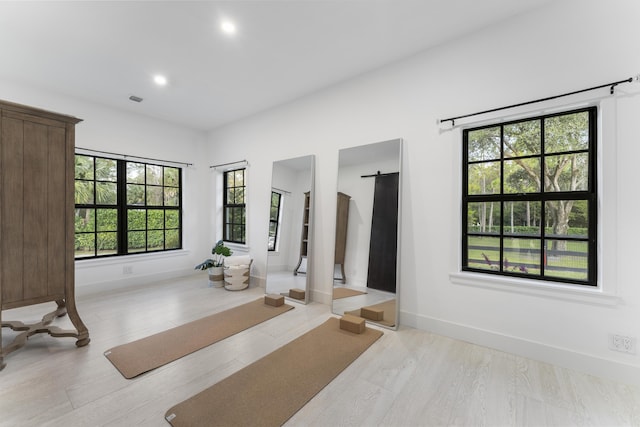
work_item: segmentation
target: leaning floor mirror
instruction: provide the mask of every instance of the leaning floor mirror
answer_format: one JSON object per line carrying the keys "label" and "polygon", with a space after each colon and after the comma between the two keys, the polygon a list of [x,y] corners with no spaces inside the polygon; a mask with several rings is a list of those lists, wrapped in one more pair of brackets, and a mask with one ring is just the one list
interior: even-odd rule
{"label": "leaning floor mirror", "polygon": [[338,177],[332,311],[337,315],[352,314],[364,318],[368,322],[394,329],[398,327],[398,317],[399,267],[398,263],[400,212],[402,139],[397,139],[372,144],[343,149],[339,151]]}
{"label": "leaning floor mirror", "polygon": [[267,263],[266,294],[284,295],[287,299],[307,304],[309,300],[311,273],[312,245],[315,156],[310,155],[273,162],[272,179],[269,213],[269,225]]}

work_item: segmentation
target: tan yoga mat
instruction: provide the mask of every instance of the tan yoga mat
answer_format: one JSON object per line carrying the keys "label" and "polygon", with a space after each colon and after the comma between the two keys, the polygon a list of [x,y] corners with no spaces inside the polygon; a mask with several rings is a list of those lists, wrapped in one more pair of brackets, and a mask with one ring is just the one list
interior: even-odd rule
{"label": "tan yoga mat", "polygon": [[[384,312],[384,316],[382,320],[371,320],[379,324],[390,327],[394,327],[396,324],[396,299],[387,301],[365,307],[370,308],[376,310],[382,309]],[[362,317],[360,313],[361,309],[356,309],[358,310],[348,311],[344,314],[349,314],[357,316]]]}
{"label": "tan yoga mat", "polygon": [[349,297],[354,296],[367,294],[364,292],[348,288],[340,287],[334,287],[333,290],[333,300]]}
{"label": "tan yoga mat", "polygon": [[294,307],[286,304],[276,307],[265,304],[263,297],[257,300],[200,319],[136,341],[109,349],[104,354],[120,372],[124,377],[129,379],[178,359],[276,316],[289,310]]}
{"label": "tan yoga mat", "polygon": [[381,336],[382,332],[376,329],[366,328],[364,333],[357,334],[340,329],[338,318],[330,318],[326,322],[255,362],[190,398],[168,410],[165,415],[166,420],[174,427],[189,426],[281,426]]}

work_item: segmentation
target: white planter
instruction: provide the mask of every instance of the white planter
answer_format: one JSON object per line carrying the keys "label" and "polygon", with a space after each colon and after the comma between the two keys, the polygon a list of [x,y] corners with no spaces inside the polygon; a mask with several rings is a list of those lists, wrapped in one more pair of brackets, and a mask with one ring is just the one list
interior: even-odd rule
{"label": "white planter", "polygon": [[210,287],[220,288],[224,287],[224,269],[221,265],[220,267],[212,267],[208,269],[209,285]]}

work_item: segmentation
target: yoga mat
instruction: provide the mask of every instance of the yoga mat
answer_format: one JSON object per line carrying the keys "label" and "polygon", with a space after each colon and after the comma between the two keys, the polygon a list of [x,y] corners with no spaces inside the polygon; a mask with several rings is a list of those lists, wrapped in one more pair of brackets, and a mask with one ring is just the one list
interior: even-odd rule
{"label": "yoga mat", "polygon": [[178,359],[276,316],[289,310],[294,307],[286,304],[276,307],[264,304],[264,297],[256,300],[150,336],[136,341],[109,349],[104,354],[120,372],[125,378],[129,379]]}
{"label": "yoga mat", "polygon": [[367,294],[364,292],[348,288],[340,287],[334,287],[333,290],[333,300],[349,297],[354,296]]}
{"label": "yoga mat", "polygon": [[255,362],[190,398],[168,410],[164,416],[173,427],[192,426],[247,426],[256,427],[281,426],[382,335],[381,331],[368,328],[360,335],[340,329],[338,318],[330,318],[326,322]]}
{"label": "yoga mat", "polygon": [[[370,321],[386,326],[390,327],[394,327],[396,322],[396,303],[395,299],[368,306],[365,308],[380,309],[384,310],[383,320],[370,320]],[[350,311],[345,312],[345,314],[349,314],[361,317],[360,312],[360,308],[356,310]]]}

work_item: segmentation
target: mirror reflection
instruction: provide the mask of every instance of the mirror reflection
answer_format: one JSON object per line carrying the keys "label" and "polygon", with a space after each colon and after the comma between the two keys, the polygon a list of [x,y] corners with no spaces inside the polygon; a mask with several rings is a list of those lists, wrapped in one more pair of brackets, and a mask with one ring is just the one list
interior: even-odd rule
{"label": "mirror reflection", "polygon": [[314,172],[315,156],[311,155],[273,162],[269,216],[269,230],[267,262],[266,294],[283,295],[288,299],[306,304],[309,300],[312,226],[312,213],[314,186]]}
{"label": "mirror reflection", "polygon": [[339,153],[333,293],[332,310],[336,315],[351,314],[365,318],[369,322],[395,329],[398,325],[398,247],[400,203],[401,139],[343,149]]}

